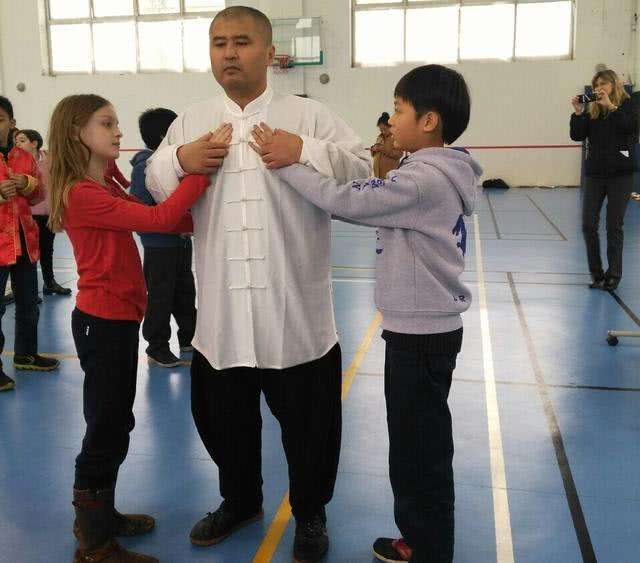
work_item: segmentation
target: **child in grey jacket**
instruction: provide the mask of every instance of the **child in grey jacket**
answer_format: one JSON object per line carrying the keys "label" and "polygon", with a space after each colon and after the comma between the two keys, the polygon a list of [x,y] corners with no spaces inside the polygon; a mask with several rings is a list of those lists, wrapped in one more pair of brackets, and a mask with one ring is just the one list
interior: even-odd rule
{"label": "child in grey jacket", "polygon": [[329,213],[357,223],[378,227],[375,303],[383,316],[383,337],[386,341],[385,388],[390,448],[390,477],[395,499],[395,518],[403,539],[379,538],[373,545],[374,556],[383,561],[409,561],[423,563],[449,563],[453,560],[454,522],[453,443],[451,417],[447,402],[453,372],[462,341],[462,313],[470,306],[471,294],[461,281],[467,241],[464,216],[473,213],[481,167],[465,152],[443,147],[457,139],[467,127],[470,114],[470,96],[462,75],[437,64],[415,68],[400,80],[394,92],[395,112],[389,121],[396,145],[408,153],[396,169],[389,172],[385,178],[356,179],[343,186],[301,164],[290,164],[280,159],[273,138],[290,134],[279,130],[272,132],[265,123],[254,131],[254,149],[262,155],[263,161],[300,194]]}

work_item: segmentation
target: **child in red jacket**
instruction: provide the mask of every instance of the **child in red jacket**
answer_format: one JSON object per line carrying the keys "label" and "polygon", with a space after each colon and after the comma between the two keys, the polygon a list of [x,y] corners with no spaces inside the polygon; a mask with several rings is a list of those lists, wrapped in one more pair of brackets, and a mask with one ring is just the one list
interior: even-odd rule
{"label": "child in red jacket", "polygon": [[[128,451],[129,435],[135,424],[133,411],[138,363],[139,326],[146,308],[146,288],[140,257],[131,231],[162,232],[191,232],[193,227],[188,210],[209,185],[210,178],[200,175],[187,176],[168,200],[154,207],[147,206],[128,194],[105,174],[109,161],[118,157],[121,134],[115,109],[107,100],[95,95],[75,95],[63,99],[53,112],[50,128],[50,226],[53,231],[65,229],[72,243],[79,276],[76,307],[72,315],[72,331],[81,366],[84,372],[83,411],[87,425],[81,451],[77,458],[73,497],[76,516],[76,534],[81,542],[73,562],[108,561],[147,563],[157,562],[157,558],[130,553],[119,546],[113,537],[143,534],[154,528],[155,520],[145,515],[122,515],[114,509],[114,491],[119,468]],[[228,146],[230,137],[226,128],[220,138]]]}
{"label": "child in red jacket", "polygon": [[[35,159],[27,152],[19,148],[14,148],[9,152],[7,160],[0,153],[0,295],[4,295],[6,284],[9,276],[16,301],[15,328],[15,344],[14,367],[18,369],[49,371],[58,367],[60,361],[50,358],[46,358],[37,354],[37,328],[39,313],[37,305],[37,278],[36,263],[39,257],[38,228],[31,214],[29,206],[34,204],[42,197],[38,184],[39,175]],[[0,361],[0,391],[7,391],[15,387],[14,381],[4,373]],[[3,350],[5,339],[0,324],[0,354]],[[0,322],[6,310],[4,302],[0,300]]]}

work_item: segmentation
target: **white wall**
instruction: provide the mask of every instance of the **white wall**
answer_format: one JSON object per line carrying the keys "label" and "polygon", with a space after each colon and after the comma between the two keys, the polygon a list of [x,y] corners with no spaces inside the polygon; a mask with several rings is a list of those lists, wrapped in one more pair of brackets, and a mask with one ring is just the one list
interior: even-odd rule
{"label": "white wall", "polygon": [[[637,34],[631,31],[632,16],[638,0],[578,0],[575,60],[568,61],[501,63],[464,63],[456,67],[468,80],[473,98],[471,126],[458,143],[469,145],[495,145],[568,144],[569,98],[589,82],[597,63],[603,62],[624,76],[640,77],[640,66],[632,53],[640,51]],[[220,91],[211,75],[194,74],[84,75],[51,77],[42,74],[38,0],[0,0],[0,91],[13,101],[19,126],[46,131],[51,110],[60,98],[73,93],[95,92],[112,101],[117,108],[125,135],[123,146],[138,147],[142,144],[137,131],[137,116],[148,106],[167,106],[179,111],[196,101],[209,97]],[[325,66],[293,70],[284,88],[298,94],[298,85],[303,85],[308,96],[323,102],[348,121],[367,143],[373,142],[376,133],[375,124],[380,112],[392,109],[392,93],[396,82],[410,67],[350,69],[350,0],[234,0],[230,3],[251,5],[266,12],[270,17],[321,16],[323,20],[323,48],[325,52]],[[475,156],[483,163],[488,177],[501,177],[515,185],[576,185],[579,178],[579,151],[574,149],[476,151]],[[319,84],[318,77],[325,71],[332,78],[327,85]],[[23,94],[15,89],[20,81],[27,85]],[[127,170],[123,157],[120,164]]]}

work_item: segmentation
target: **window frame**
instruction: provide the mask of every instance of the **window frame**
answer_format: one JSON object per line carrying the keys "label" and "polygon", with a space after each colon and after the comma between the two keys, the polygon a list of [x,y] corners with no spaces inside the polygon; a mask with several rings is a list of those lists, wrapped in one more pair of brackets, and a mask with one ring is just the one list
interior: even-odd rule
{"label": "window frame", "polygon": [[[43,59],[45,66],[42,73],[49,76],[80,75],[112,75],[159,74],[168,73],[175,74],[186,73],[203,74],[209,72],[187,68],[184,47],[184,27],[182,31],[182,71],[167,69],[140,69],[140,51],[138,31],[138,22],[180,21],[192,19],[214,18],[218,11],[186,11],[185,0],[179,0],[179,11],[174,13],[158,14],[139,14],[139,0],[132,0],[133,14],[120,16],[108,16],[98,17],[94,16],[94,0],[89,0],[89,17],[79,18],[51,19],[50,0],[41,0],[39,9],[41,33],[43,37]],[[136,61],[136,71],[124,70],[103,71],[95,69],[95,59],[93,35],[93,24],[110,23],[117,23],[120,22],[134,22]],[[69,25],[72,24],[88,24],[90,29],[90,49],[91,71],[54,71],[53,66],[53,56],[51,38],[51,25]]]}
{"label": "window frame", "polygon": [[[407,61],[406,57],[407,51],[407,13],[410,9],[458,6],[458,52],[456,61],[440,64],[455,65],[466,63],[507,63],[529,61],[541,62],[575,60],[576,0],[540,0],[540,3],[551,3],[565,1],[571,1],[571,26],[569,40],[569,54],[559,56],[516,56],[516,33],[518,18],[518,5],[535,3],[535,0],[425,0],[402,0],[394,2],[384,2],[384,0],[370,4],[357,4],[357,0],[351,0],[351,68],[385,68],[404,65],[415,65],[416,61]],[[511,56],[507,59],[489,58],[469,59],[460,57],[460,42],[462,10],[462,6],[487,6],[496,4],[514,4],[513,40]],[[375,11],[387,9],[403,9],[403,60],[394,64],[364,64],[356,62],[356,13],[363,11]]]}

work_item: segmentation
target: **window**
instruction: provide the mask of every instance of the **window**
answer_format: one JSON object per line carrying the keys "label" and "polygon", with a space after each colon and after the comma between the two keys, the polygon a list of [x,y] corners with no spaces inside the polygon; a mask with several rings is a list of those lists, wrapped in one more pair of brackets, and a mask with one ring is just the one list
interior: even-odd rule
{"label": "window", "polygon": [[567,59],[572,57],[573,29],[575,0],[499,0],[491,2],[487,0],[352,0],[352,66],[386,66],[404,63],[439,63],[448,64],[474,60],[498,60],[507,61],[541,58]]}
{"label": "window", "polygon": [[176,72],[190,71],[203,72],[210,70],[208,51],[208,28],[214,15],[225,7],[225,0],[43,0],[46,11],[46,28],[48,36],[50,73],[143,72],[169,71]]}

